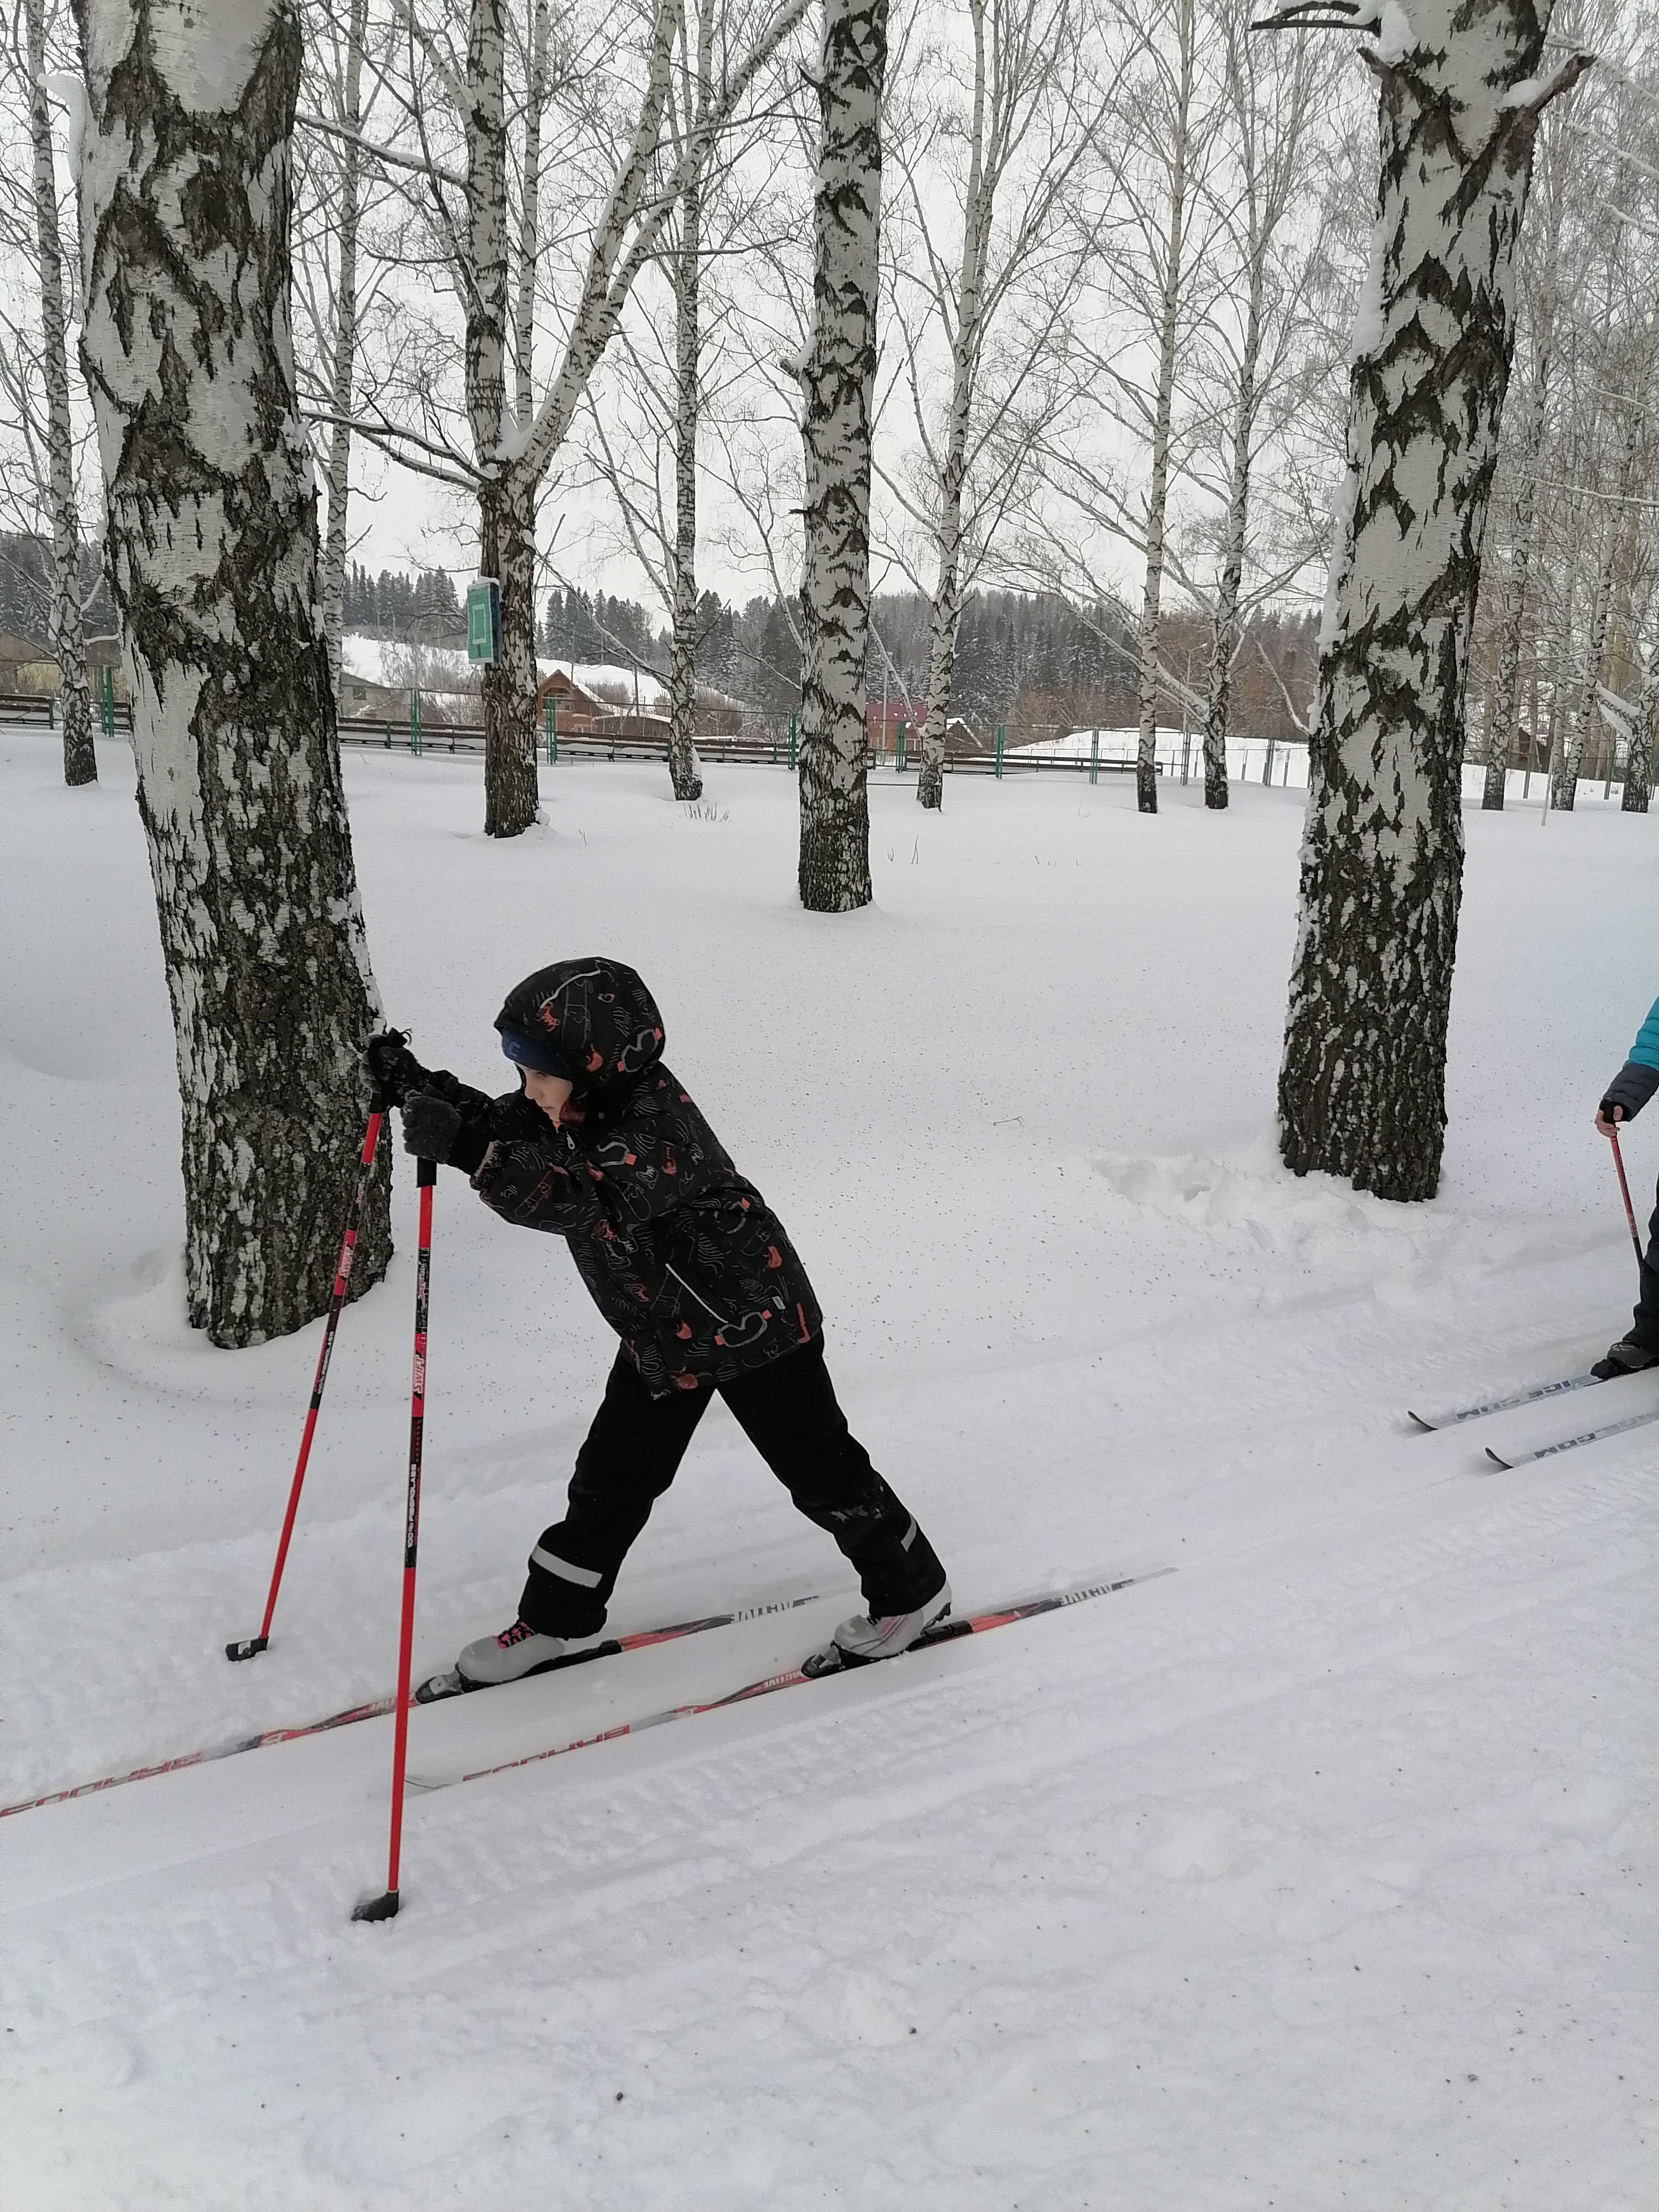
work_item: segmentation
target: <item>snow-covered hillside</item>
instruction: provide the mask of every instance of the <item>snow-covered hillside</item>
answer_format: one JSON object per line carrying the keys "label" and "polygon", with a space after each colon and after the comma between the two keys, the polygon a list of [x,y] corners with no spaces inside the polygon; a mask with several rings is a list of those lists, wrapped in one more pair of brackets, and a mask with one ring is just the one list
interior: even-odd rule
{"label": "snow-covered hillside", "polygon": [[[965,1607],[1161,1566],[1176,1572],[1020,1627],[409,1802],[401,1917],[353,1926],[352,1902],[384,1885],[389,1720],[4,1819],[7,2212],[418,2212],[538,2204],[557,2212],[1197,2212],[1197,2208],[1646,2209],[1656,2176],[1654,1547],[1659,1426],[1502,1474],[1480,1445],[1570,1432],[1580,1401],[1434,1436],[1410,1432],[1405,1407],[1578,1366],[1626,1326],[1635,1269],[1594,1106],[1659,985],[1659,817],[1471,814],[1442,1198],[1406,1209],[1279,1169],[1269,1127],[1291,944],[1299,796],[1244,786],[1223,817],[1176,786],[1147,822],[1126,781],[951,779],[944,816],[919,818],[908,782],[872,780],[874,908],[829,920],[795,903],[794,787],[784,770],[710,768],[703,807],[676,808],[657,766],[544,770],[545,830],[486,842],[476,763],[366,753],[344,763],[370,939],[386,1008],[427,1061],[507,1086],[490,1022],[507,986],[548,958],[601,947],[639,966],[664,1006],[669,1062],[788,1225],[828,1311],[829,1359],[854,1426],[929,1528]],[[11,1160],[3,1229],[5,1802],[323,1713],[389,1690],[395,1670],[413,1269],[413,1193],[400,1155],[392,1276],[344,1316],[271,1650],[233,1668],[222,1644],[256,1629],[320,1332],[230,1355],[185,1329],[173,1042],[129,757],[101,745],[100,787],[66,793],[47,735],[0,732],[0,1090]],[[612,1349],[557,1241],[508,1231],[447,1171],[437,1194],[416,1665],[510,1618],[529,1545],[555,1510]],[[820,1604],[415,1717],[413,1763],[472,1729],[562,1740],[765,1675],[853,1606],[851,1578],[716,1407],[627,1566],[611,1618],[618,1631],[808,1593]],[[1659,1107],[1625,1145],[1645,1189],[1659,1165]],[[1659,1377],[1586,1395],[1659,1407]]]}
{"label": "snow-covered hillside", "polygon": [[[415,682],[434,690],[466,690],[477,688],[480,670],[470,662],[465,648],[410,643],[349,632],[342,640],[342,665],[347,675],[386,688],[402,689]],[[619,664],[577,663],[573,681],[597,697],[633,700],[636,678],[641,711],[666,712],[666,684],[649,672]],[[540,656],[536,665],[543,678],[558,671],[571,676],[571,662]]]}

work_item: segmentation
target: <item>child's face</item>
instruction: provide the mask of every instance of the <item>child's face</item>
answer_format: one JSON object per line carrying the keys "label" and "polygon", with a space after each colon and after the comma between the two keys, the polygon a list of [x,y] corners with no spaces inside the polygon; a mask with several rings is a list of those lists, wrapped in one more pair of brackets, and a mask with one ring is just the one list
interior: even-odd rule
{"label": "child's face", "polygon": [[533,1103],[544,1112],[556,1127],[559,1124],[562,1109],[571,1096],[574,1086],[568,1079],[538,1071],[526,1069],[522,1072],[525,1091]]}

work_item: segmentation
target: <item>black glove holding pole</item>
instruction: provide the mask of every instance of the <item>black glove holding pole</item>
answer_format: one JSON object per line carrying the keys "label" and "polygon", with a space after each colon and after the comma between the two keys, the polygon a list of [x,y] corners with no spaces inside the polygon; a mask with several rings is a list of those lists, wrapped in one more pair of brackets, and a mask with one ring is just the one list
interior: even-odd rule
{"label": "black glove holding pole", "polygon": [[547,1118],[522,1094],[487,1101],[456,1085],[464,1103],[459,1106],[444,1094],[445,1086],[454,1085],[454,1079],[440,1071],[428,1079],[430,1087],[412,1091],[402,1104],[404,1151],[417,1158],[432,1159],[475,1176],[492,1144],[550,1141],[555,1133]]}
{"label": "black glove holding pole", "polygon": [[408,1033],[388,1030],[371,1036],[364,1048],[363,1060],[374,1096],[376,1109],[383,1112],[400,1106],[410,1093],[427,1086],[428,1073],[409,1049]]}
{"label": "black glove holding pole", "polygon": [[[422,1090],[409,1096],[402,1103],[404,1150],[417,1158],[462,1167],[471,1173],[481,1164],[489,1141],[482,1130],[468,1129],[459,1110],[435,1091]],[[458,1147],[466,1156],[458,1158]]]}

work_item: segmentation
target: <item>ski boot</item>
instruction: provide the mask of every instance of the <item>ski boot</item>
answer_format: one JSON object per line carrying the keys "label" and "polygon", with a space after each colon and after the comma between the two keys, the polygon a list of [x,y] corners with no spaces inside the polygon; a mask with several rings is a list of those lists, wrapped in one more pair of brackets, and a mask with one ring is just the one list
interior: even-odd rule
{"label": "ski boot", "polygon": [[830,1645],[811,1655],[803,1664],[803,1672],[811,1678],[894,1657],[923,1642],[933,1643],[964,1632],[967,1626],[949,1620],[952,1596],[947,1580],[932,1599],[915,1611],[890,1615],[856,1615],[837,1626]]}
{"label": "ski boot", "polygon": [[479,1638],[464,1648],[453,1671],[429,1678],[416,1692],[416,1702],[429,1703],[448,1697],[519,1680],[620,1649],[619,1645],[597,1633],[586,1638],[567,1638],[544,1635],[520,1619],[501,1634]]}

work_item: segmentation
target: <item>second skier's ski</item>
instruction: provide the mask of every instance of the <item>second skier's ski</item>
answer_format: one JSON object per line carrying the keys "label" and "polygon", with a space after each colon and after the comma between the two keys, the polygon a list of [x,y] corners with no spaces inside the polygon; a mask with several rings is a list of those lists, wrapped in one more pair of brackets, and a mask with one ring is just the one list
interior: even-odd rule
{"label": "second skier's ski", "polygon": [[1585,1430],[1537,1448],[1519,1451],[1506,1457],[1487,1446],[1486,1457],[1497,1466],[1507,1469],[1536,1462],[1659,1421],[1659,1407],[1644,1413]]}
{"label": "second skier's ski", "polygon": [[1508,1394],[1481,1400],[1465,1406],[1450,1408],[1425,1416],[1408,1409],[1408,1418],[1424,1430],[1437,1431],[1535,1402],[1548,1400],[1595,1385],[1601,1379],[1589,1371],[1529,1386]]}

